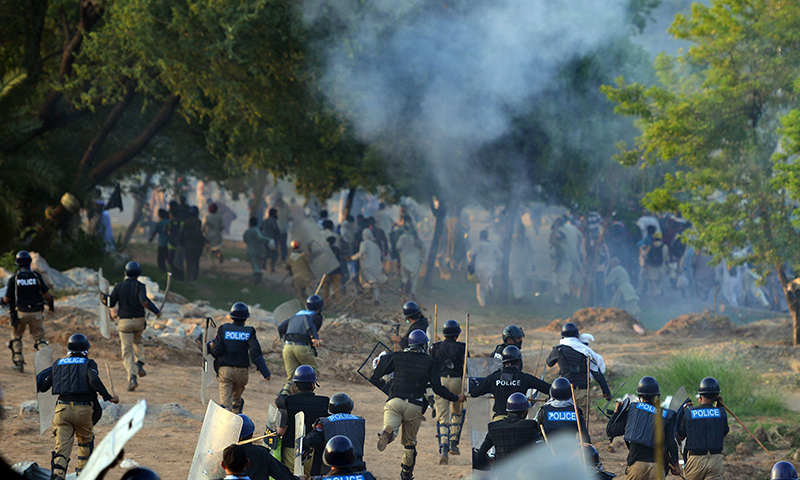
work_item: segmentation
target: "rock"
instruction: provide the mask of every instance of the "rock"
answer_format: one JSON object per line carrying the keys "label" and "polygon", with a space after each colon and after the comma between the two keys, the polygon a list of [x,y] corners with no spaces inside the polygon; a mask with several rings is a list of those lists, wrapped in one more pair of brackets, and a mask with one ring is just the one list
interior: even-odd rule
{"label": "rock", "polygon": [[189,300],[181,295],[171,291],[167,295],[167,302],[178,305],[183,305],[189,303]]}
{"label": "rock", "polygon": [[146,286],[148,298],[152,300],[155,295],[160,293],[160,289],[159,285],[148,277],[144,276],[141,276],[137,279]]}
{"label": "rock", "polygon": [[240,293],[245,294],[249,294],[250,292],[250,291],[247,287],[240,289]]}
{"label": "rock", "polygon": [[166,329],[174,331],[174,332],[181,331],[184,329],[184,325],[180,322],[175,319],[171,318],[169,318],[166,323],[165,327]]}
{"label": "rock", "polygon": [[80,294],[63,297],[59,299],[55,302],[56,307],[61,308],[73,308],[88,311],[92,313],[97,314],[100,303],[99,294],[97,293],[80,293]]}
{"label": "rock", "polygon": [[199,326],[194,326],[190,333],[186,333],[191,339],[191,340],[196,342],[202,340],[204,332],[204,329]]}
{"label": "rock", "polygon": [[188,348],[188,338],[182,330],[178,332],[170,332],[162,334],[157,336],[157,340],[168,346],[175,348],[181,349]]}
{"label": "rock", "polygon": [[736,454],[740,456],[744,456],[751,455],[752,453],[752,448],[748,443],[742,442],[738,444],[737,444],[735,448]]}
{"label": "rock", "polygon": [[7,284],[8,279],[15,273],[9,271],[4,268],[0,267],[0,279],[4,285]]}
{"label": "rock", "polygon": [[23,402],[20,406],[19,414],[20,416],[28,414],[31,415],[38,415],[39,410],[38,407],[38,400],[30,400]]}
{"label": "rock", "polygon": [[56,290],[73,289],[81,288],[74,282],[68,277],[57,270],[50,267],[44,258],[36,252],[30,252],[32,259],[31,268],[35,271],[40,273],[49,287]]}
{"label": "rock", "polygon": [[120,463],[120,468],[128,470],[129,469],[140,467],[140,464],[134,460],[129,458],[124,458]]}
{"label": "rock", "polygon": [[83,267],[74,267],[62,273],[80,287],[96,289],[98,285],[98,275],[97,271]]}

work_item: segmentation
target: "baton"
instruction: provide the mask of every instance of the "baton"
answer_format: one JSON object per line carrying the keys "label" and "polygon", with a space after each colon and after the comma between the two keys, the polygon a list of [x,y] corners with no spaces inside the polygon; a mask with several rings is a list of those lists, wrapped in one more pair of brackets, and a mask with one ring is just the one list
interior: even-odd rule
{"label": "baton", "polygon": [[320,290],[321,289],[324,282],[327,274],[323,274],[322,278],[321,279],[315,292],[315,295],[318,295]]}
{"label": "baton", "polygon": [[110,383],[111,391],[113,396],[116,396],[114,389],[114,386],[113,381],[110,375],[110,371],[107,363],[105,363],[105,367],[107,372],[107,376]]}
{"label": "baton", "polygon": [[464,360],[462,382],[462,386],[461,393],[466,394],[468,382],[467,362],[468,358],[469,332],[469,327],[470,315],[468,312],[466,315],[466,326],[465,345]]}
{"label": "baton", "polygon": [[612,394],[610,399],[608,400],[606,404],[602,410],[607,412],[607,408],[610,403],[616,396],[619,392],[625,385],[627,383],[625,380],[624,382],[618,386],[614,393]]}
{"label": "baton", "polygon": [[586,410],[587,414],[585,419],[587,431],[589,430],[590,414],[590,407],[591,385],[591,368],[590,370],[591,362],[591,357],[587,355],[587,389]]}
{"label": "baton", "polygon": [[754,435],[735,414],[720,400],[718,398],[717,402],[722,405],[724,409],[734,417],[737,421],[745,430],[762,448],[766,453],[770,455],[770,457],[774,459],[775,457]]}
{"label": "baton", "polygon": [[238,442],[237,445],[243,445],[258,441],[263,439],[272,437],[277,436],[277,432],[273,432],[268,434],[242,441]]}
{"label": "baton", "polygon": [[539,353],[537,357],[536,367],[534,371],[534,375],[536,375],[538,372],[538,366],[539,366],[542,353],[545,341],[544,339],[543,339],[541,344]]}

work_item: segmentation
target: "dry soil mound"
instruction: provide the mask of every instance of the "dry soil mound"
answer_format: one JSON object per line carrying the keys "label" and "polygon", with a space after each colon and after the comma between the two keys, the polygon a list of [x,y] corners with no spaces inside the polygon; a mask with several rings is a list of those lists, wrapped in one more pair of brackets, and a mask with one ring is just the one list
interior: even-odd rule
{"label": "dry soil mound", "polygon": [[589,331],[593,333],[605,332],[609,333],[633,335],[644,333],[644,329],[638,321],[627,312],[625,310],[613,308],[585,308],[575,312],[568,320],[558,319],[538,330],[548,332],[560,332],[562,325],[567,322],[572,322],[576,324],[581,331]]}
{"label": "dry soil mound", "polygon": [[736,328],[730,321],[728,317],[716,317],[708,311],[699,314],[695,313],[685,314],[671,320],[660,329],[657,333],[659,335],[678,335],[682,336],[689,335],[697,336],[718,335],[726,335],[735,333]]}

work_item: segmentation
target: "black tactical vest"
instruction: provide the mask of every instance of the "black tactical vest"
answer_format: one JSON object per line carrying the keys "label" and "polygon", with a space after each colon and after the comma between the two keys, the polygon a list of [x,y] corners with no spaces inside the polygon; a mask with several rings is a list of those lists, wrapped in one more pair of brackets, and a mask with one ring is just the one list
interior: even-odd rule
{"label": "black tactical vest", "polygon": [[505,418],[488,424],[488,431],[491,439],[495,447],[495,457],[496,461],[501,461],[518,450],[537,441],[540,435],[537,424],[534,420],[511,418]]}
{"label": "black tactical vest", "polygon": [[493,411],[498,415],[506,415],[506,403],[508,398],[511,394],[519,392],[524,394],[527,390],[526,382],[522,381],[525,374],[514,367],[504,367],[499,371],[499,375],[496,373],[492,374],[493,378],[491,387],[494,398],[494,404]]}
{"label": "black tactical vest", "polygon": [[81,395],[92,394],[93,392],[88,380],[88,375],[89,361],[86,357],[78,356],[71,356],[57,360],[53,366],[52,373],[52,393],[55,395]]}
{"label": "black tactical vest", "polygon": [[[650,448],[654,447],[655,418],[656,410],[655,406],[642,402],[632,402],[629,407],[627,421],[625,429],[624,441],[636,443]],[[669,409],[663,409],[662,414],[665,424],[675,416],[676,412]]]}
{"label": "black tactical vest", "polygon": [[558,362],[560,372],[560,376],[567,378],[574,387],[583,389],[587,388],[587,357],[581,353],[566,345],[560,345],[557,347],[562,357]]}
{"label": "black tactical vest", "polygon": [[457,376],[459,377],[463,375],[464,350],[465,348],[464,343],[448,339],[434,344],[432,348],[432,356],[441,362],[441,366],[440,370],[442,375]]}
{"label": "black tactical vest", "polygon": [[391,389],[391,396],[408,400],[416,400],[423,397],[428,383],[430,382],[430,375],[433,359],[428,354],[413,352],[398,352],[393,354],[393,360],[394,378]]}
{"label": "black tactical vest", "polygon": [[284,438],[291,439],[295,439],[295,413],[304,412],[304,416],[306,429],[306,433],[310,432],[313,425],[316,420],[328,416],[328,410],[329,397],[325,396],[320,396],[309,393],[300,393],[288,396],[285,400],[288,414],[287,429]]}
{"label": "black tactical vest", "polygon": [[556,407],[547,404],[542,407],[542,414],[541,419],[544,429],[547,434],[557,430],[569,430],[574,432],[578,432],[578,418],[576,413],[574,407]]}
{"label": "black tactical vest", "polygon": [[23,270],[22,269],[15,274],[15,301],[17,309],[22,312],[39,312],[43,310],[44,306],[41,290],[40,277],[32,271],[27,269]]}
{"label": "black tactical vest", "polygon": [[692,451],[709,451],[722,450],[727,422],[726,412],[721,408],[715,408],[695,407],[684,411],[686,431],[686,449]]}
{"label": "black tactical vest", "polygon": [[256,335],[254,327],[245,326],[243,323],[239,324],[235,323],[222,324],[219,328],[218,334],[221,338],[224,349],[224,353],[217,359],[218,366],[243,367],[249,367],[250,363],[249,352],[249,345],[250,339]]}
{"label": "black tactical vest", "polygon": [[352,443],[356,454],[356,458],[360,461],[363,457],[364,452],[365,432],[365,419],[351,414],[337,413],[320,419],[324,433],[325,445],[333,437],[337,435],[342,435],[348,438]]}

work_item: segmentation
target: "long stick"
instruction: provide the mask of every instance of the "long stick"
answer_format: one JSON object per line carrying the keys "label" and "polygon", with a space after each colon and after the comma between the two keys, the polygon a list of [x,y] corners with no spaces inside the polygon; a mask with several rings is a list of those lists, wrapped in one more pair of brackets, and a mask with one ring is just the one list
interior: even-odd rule
{"label": "long stick", "polygon": [[107,363],[105,363],[105,367],[107,372],[107,376],[110,384],[111,392],[113,396],[116,396],[115,392],[114,387],[113,381],[110,375],[110,371]]}
{"label": "long stick", "polygon": [[544,346],[545,341],[543,338],[541,344],[539,353],[537,357],[536,367],[533,373],[534,376],[536,376],[538,372],[538,366],[539,366],[542,353]]}
{"label": "long stick", "polygon": [[591,372],[590,374],[591,357],[587,355],[587,387],[586,412],[586,417],[585,419],[586,423],[587,431],[589,430],[590,414],[589,410],[590,406],[591,386]]}
{"label": "long stick", "polygon": [[277,432],[273,432],[268,434],[254,438],[238,442],[238,445],[243,445],[258,441],[263,439],[272,437],[277,436]]}
{"label": "long stick", "polygon": [[470,315],[468,312],[466,315],[466,322],[465,345],[464,360],[462,380],[462,393],[466,393],[466,388],[468,384],[467,367],[468,352],[469,340],[469,331]]}
{"label": "long stick", "polygon": [[745,430],[762,448],[766,453],[770,455],[771,458],[775,458],[773,454],[764,446],[744,424],[722,401],[718,399],[717,402],[722,405],[724,409],[734,417],[737,421]]}
{"label": "long stick", "polygon": [[[583,440],[582,429],[580,423],[580,418],[578,406],[576,401],[574,385],[570,384],[573,403],[574,408],[576,416],[576,421],[578,428],[578,432],[581,439],[581,447],[583,444]],[[586,468],[586,460],[585,449],[581,448],[583,462],[584,464],[584,468]]]}
{"label": "long stick", "polygon": [[315,295],[318,295],[323,284],[325,280],[327,274],[323,274],[322,278],[321,279],[315,292]]}
{"label": "long stick", "polygon": [[433,343],[436,343],[437,339],[438,321],[438,304],[435,304],[434,309],[434,329],[432,337],[433,337]]}

